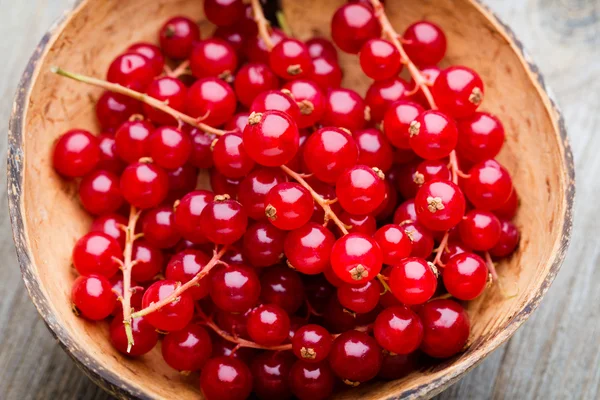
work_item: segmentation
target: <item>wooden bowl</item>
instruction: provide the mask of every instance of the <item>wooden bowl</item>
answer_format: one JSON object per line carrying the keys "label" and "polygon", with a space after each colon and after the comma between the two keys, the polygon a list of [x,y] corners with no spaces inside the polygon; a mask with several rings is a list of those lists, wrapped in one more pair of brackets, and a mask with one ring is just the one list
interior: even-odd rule
{"label": "wooden bowl", "polygon": [[[137,360],[128,360],[113,349],[107,337],[107,325],[87,322],[73,315],[70,305],[70,288],[75,276],[70,265],[71,250],[75,241],[89,229],[90,219],[79,204],[74,183],[61,179],[51,167],[51,149],[56,138],[69,128],[80,127],[98,132],[93,103],[101,90],[52,75],[49,67],[58,66],[89,75],[103,77],[110,61],[130,44],[140,40],[155,41],[158,28],[167,17],[180,14],[198,18],[205,34],[213,29],[204,19],[201,0],[116,1],[84,0],[45,35],[28,64],[16,96],[9,132],[8,189],[14,237],[24,280],[34,303],[54,335],[79,366],[98,384],[118,397],[195,399],[200,397],[197,376],[183,377],[162,362],[159,348]],[[463,64],[474,68],[481,74],[486,86],[486,96],[482,108],[499,116],[506,127],[507,141],[499,158],[512,174],[521,202],[517,221],[522,237],[518,252],[498,268],[506,290],[519,293],[510,299],[494,288],[467,305],[472,324],[470,346],[465,353],[393,382],[368,384],[342,394],[338,398],[376,399],[430,397],[452,384],[513,334],[538,305],[558,271],[565,254],[571,232],[574,189],[574,167],[562,118],[547,92],[538,69],[530,62],[512,33],[487,10],[474,0],[386,1],[386,9],[392,22],[400,33],[412,21],[424,18],[438,23],[447,33],[449,46],[445,64]],[[302,40],[315,35],[329,36],[330,16],[343,1],[283,0],[283,7],[294,34]],[[346,73],[345,86],[364,92],[369,82],[360,72],[355,56],[342,55],[341,60]]]}

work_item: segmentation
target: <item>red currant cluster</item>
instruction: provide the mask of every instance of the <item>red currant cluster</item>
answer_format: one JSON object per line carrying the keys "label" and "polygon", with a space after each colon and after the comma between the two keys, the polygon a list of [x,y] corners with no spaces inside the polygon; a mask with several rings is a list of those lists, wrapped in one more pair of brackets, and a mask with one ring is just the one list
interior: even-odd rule
{"label": "red currant cluster", "polygon": [[[201,39],[197,24],[185,17],[170,18],[159,31],[159,45],[136,43],[110,63],[106,81],[54,69],[58,74],[107,89],[97,102],[96,112],[103,134],[96,136],[82,129],[67,131],[56,143],[53,160],[56,171],[66,178],[79,178],[80,204],[95,218],[90,232],[75,242],[72,263],[80,275],[71,289],[74,310],[90,321],[110,319],[110,340],[117,350],[134,358],[150,352],[161,338],[165,363],[180,371],[200,371],[200,387],[207,399],[244,399],[253,390],[259,398],[323,399],[331,395],[337,378],[352,386],[375,378],[396,379],[412,370],[417,353],[444,359],[463,350],[471,329],[466,311],[458,302],[476,299],[496,277],[492,259],[511,255],[520,238],[513,222],[518,200],[509,173],[495,159],[505,139],[501,122],[489,113],[477,111],[485,91],[478,73],[462,65],[441,69],[435,66],[446,54],[446,37],[439,27],[425,20],[410,25],[401,37],[394,31],[378,0],[353,1],[341,7],[332,18],[331,34],[336,45],[345,52],[358,53],[362,71],[374,80],[364,99],[352,89],[340,88],[342,74],[333,43],[319,37],[302,42],[268,25],[257,0],[246,6],[239,0],[204,0],[205,14],[217,27],[212,38]],[[409,71],[412,83],[398,77],[404,67]],[[198,189],[208,175],[212,190]]]}

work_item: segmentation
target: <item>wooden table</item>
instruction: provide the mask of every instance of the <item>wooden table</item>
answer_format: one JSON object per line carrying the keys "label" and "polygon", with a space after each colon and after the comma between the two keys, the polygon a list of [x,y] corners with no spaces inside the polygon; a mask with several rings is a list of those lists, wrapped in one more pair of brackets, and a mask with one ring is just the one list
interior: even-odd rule
{"label": "wooden table", "polygon": [[[600,398],[600,222],[598,207],[600,190],[600,92],[600,3],[596,0],[485,0],[487,4],[507,23],[512,27],[538,64],[562,107],[570,135],[577,168],[577,196],[574,231],[569,253],[560,273],[539,308],[515,336],[461,381],[442,394],[440,398],[473,398],[524,399],[553,398],[593,399]],[[80,372],[55,342],[34,308],[23,285],[13,245],[7,209],[0,216],[0,255],[3,260],[0,281],[0,398],[9,400],[42,399],[105,399],[110,398]],[[73,0],[36,0],[18,1],[0,0],[0,96],[0,125],[7,127],[14,91],[26,62],[39,39],[61,12],[71,6]],[[2,153],[6,151],[6,136],[2,135],[0,144]],[[2,203],[7,205],[5,185],[2,185]]]}

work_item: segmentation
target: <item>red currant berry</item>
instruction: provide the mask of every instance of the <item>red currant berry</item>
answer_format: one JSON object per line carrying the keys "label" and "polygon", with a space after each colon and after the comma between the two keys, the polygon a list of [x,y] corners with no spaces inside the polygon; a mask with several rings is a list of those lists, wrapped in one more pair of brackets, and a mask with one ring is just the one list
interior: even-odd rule
{"label": "red currant berry", "polygon": [[214,200],[214,193],[204,190],[198,190],[189,193],[182,198],[175,210],[175,226],[177,230],[185,239],[198,244],[205,243],[207,238],[201,233],[200,216],[206,205]]}
{"label": "red currant berry", "polygon": [[506,257],[513,253],[517,246],[519,242],[519,232],[516,226],[512,222],[505,220],[501,220],[501,233],[500,238],[494,247],[489,250],[490,254],[495,257],[500,258]]}
{"label": "red currant berry", "polygon": [[248,112],[237,112],[225,125],[225,130],[236,131],[242,133],[245,128],[248,122],[248,117],[249,119],[250,113]]}
{"label": "red currant berry", "polygon": [[259,298],[261,290],[260,282],[255,272],[252,268],[242,265],[232,265],[227,268],[221,267],[211,273],[211,279],[210,296],[216,306],[223,311],[234,312],[244,312],[256,304]]}
{"label": "red currant berry", "polygon": [[326,105],[325,112],[321,121],[324,126],[334,126],[348,129],[351,131],[362,129],[366,123],[365,110],[365,105],[363,100],[358,93],[349,89],[338,88],[329,90],[326,96]]}
{"label": "red currant berry", "polygon": [[159,31],[159,38],[160,46],[167,57],[178,59],[183,59],[188,58],[192,50],[194,42],[200,41],[200,31],[198,25],[190,19],[182,16],[177,16],[168,20]]}
{"label": "red currant berry", "polygon": [[[373,215],[354,215],[345,211],[341,214],[337,214],[341,222],[350,227],[347,231],[352,232],[362,233],[368,235],[373,235],[377,229],[377,223]],[[339,236],[343,236],[343,231],[342,233],[336,225],[336,228]]]}
{"label": "red currant berry", "polygon": [[305,42],[308,49],[309,55],[314,59],[321,57],[337,62],[338,58],[337,50],[330,40],[324,38],[318,37],[314,37]]}
{"label": "red currant berry", "polygon": [[418,349],[422,341],[423,335],[423,326],[418,316],[410,308],[403,306],[395,306],[383,310],[376,318],[373,330],[374,337],[377,341],[384,349],[397,354],[408,354],[413,352]]}
{"label": "red currant berry", "polygon": [[490,159],[479,163],[473,166],[469,171],[469,176],[464,183],[463,188],[468,200],[477,208],[487,210],[491,210],[502,207],[508,200],[513,190],[512,180],[507,170],[495,160]]}
{"label": "red currant berry", "polygon": [[[166,103],[169,107],[184,113],[187,99],[187,88],[179,79],[166,76],[157,78],[150,83],[146,91],[147,95]],[[176,125],[176,119],[170,115],[147,104],[143,104],[143,109],[146,116],[152,121],[158,124],[169,125]]]}
{"label": "red currant berry", "polygon": [[246,230],[247,226],[248,220],[245,210],[240,203],[234,200],[230,200],[227,196],[215,196],[214,201],[208,203],[202,212],[199,221],[203,235],[210,241],[216,244],[232,244],[241,238]]}
{"label": "red currant berry", "polygon": [[192,74],[197,78],[216,77],[229,82],[233,82],[233,75],[237,69],[238,63],[237,55],[234,49],[227,41],[217,38],[211,38],[198,42],[193,49],[190,58],[190,66]]}
{"label": "red currant berry", "polygon": [[[421,75],[425,81],[425,84],[430,87],[434,84],[441,71],[441,69],[436,66],[429,66],[421,69]],[[426,108],[430,108],[431,105],[422,90],[418,89],[411,97],[411,100],[421,105]],[[411,86],[411,90],[415,90],[415,80],[410,81]]]}
{"label": "red currant berry", "polygon": [[148,140],[154,128],[148,121],[133,119],[122,124],[115,133],[115,149],[118,156],[125,161],[129,163],[136,163],[140,158],[150,156],[149,140]]}
{"label": "red currant berry", "polygon": [[163,358],[169,366],[179,371],[193,371],[200,370],[208,360],[212,351],[212,345],[210,337],[206,329],[198,325],[191,324],[179,331],[172,332],[165,336],[161,346]]}
{"label": "red currant berry", "polygon": [[146,317],[140,317],[132,319],[131,326],[134,344],[128,349],[129,345],[122,314],[115,316],[110,325],[110,339],[113,346],[121,353],[131,357],[137,357],[145,354],[149,352],[154,348],[158,341],[158,334],[154,326],[149,323]]}
{"label": "red currant berry", "polygon": [[81,276],[77,278],[73,284],[71,292],[71,300],[74,306],[81,315],[90,320],[96,321],[105,319],[111,314],[115,307],[117,299],[115,295],[112,291],[112,286],[106,277],[99,275],[91,275],[89,276]]}
{"label": "red currant berry", "polygon": [[280,77],[286,80],[290,80],[311,77],[313,70],[312,60],[307,47],[300,41],[295,39],[287,38],[282,40],[276,45],[272,49],[269,56],[269,64],[272,70]]}
{"label": "red currant berry", "polygon": [[292,341],[292,350],[294,354],[298,359],[306,361],[308,363],[318,363],[326,359],[331,348],[332,338],[330,334],[326,329],[319,325],[311,324],[303,326],[296,331]]}
{"label": "red currant berry", "polygon": [[510,196],[506,202],[500,207],[493,210],[493,213],[499,217],[499,218],[503,218],[508,220],[513,219],[516,215],[519,205],[519,201],[516,190],[513,186],[513,190]]}
{"label": "red currant berry", "polygon": [[381,122],[384,118],[387,111],[396,101],[403,100],[408,98],[407,94],[409,90],[409,84],[401,78],[390,78],[390,79],[373,82],[366,92],[365,101],[368,107],[370,120],[373,122]]}
{"label": "red currant berry", "polygon": [[293,230],[299,228],[307,223],[311,218],[313,211],[313,199],[309,191],[297,183],[289,182],[285,182],[277,185],[270,190],[265,199],[266,208],[265,213],[271,223],[278,228],[284,230]]}
{"label": "red currant berry", "polygon": [[347,384],[352,385],[370,380],[376,376],[381,368],[382,360],[382,352],[376,340],[364,332],[350,330],[338,336],[333,342],[329,357],[329,363],[335,374]]}
{"label": "red currant berry", "polygon": [[373,310],[378,305],[382,288],[381,284],[376,280],[372,280],[358,285],[345,284],[337,288],[337,296],[340,303],[343,307],[357,313],[367,313]]}
{"label": "red currant berry", "polygon": [[283,257],[284,240],[286,236],[285,232],[277,228],[268,222],[264,221],[253,223],[246,231],[243,238],[243,254],[253,267],[265,267],[277,264]]}
{"label": "red currant berry", "polygon": [[230,26],[235,24],[243,18],[245,11],[245,7],[242,0],[204,0],[204,14],[209,21],[218,26]]}
{"label": "red currant berry", "polygon": [[418,222],[414,221],[402,225],[406,234],[408,235],[412,243],[411,257],[427,258],[433,252],[434,242],[433,234]]}
{"label": "red currant berry", "polygon": [[327,183],[334,183],[345,170],[355,165],[358,159],[358,148],[352,136],[343,130],[339,128],[328,127],[319,129],[308,138],[304,146],[304,161],[308,169],[318,179]]}
{"label": "red currant berry", "polygon": [[290,321],[286,312],[279,306],[272,304],[259,306],[251,312],[248,318],[247,325],[248,334],[253,341],[261,345],[268,346],[272,346],[280,344],[288,338],[290,326]]}
{"label": "red currant berry", "polygon": [[260,94],[266,91],[275,90],[279,87],[279,80],[270,68],[264,64],[256,63],[247,63],[241,67],[237,74],[234,83],[235,93],[240,103],[247,107],[251,106],[255,98]]}
{"label": "red currant berry", "polygon": [[472,163],[480,162],[495,157],[500,151],[504,142],[505,134],[502,123],[494,115],[484,112],[476,112],[466,119],[462,119],[458,122],[459,138],[456,150],[459,157]]}
{"label": "red currant berry", "polygon": [[394,214],[393,220],[394,224],[401,224],[405,221],[417,221],[417,216],[415,208],[414,199],[409,199],[399,205]]}
{"label": "red currant berry", "polygon": [[455,118],[463,118],[472,115],[483,101],[484,89],[483,83],[479,75],[471,69],[463,66],[455,66],[443,69],[436,79],[432,89],[432,93],[440,110]]}
{"label": "red currant berry", "polygon": [[361,68],[368,77],[375,80],[384,80],[392,78],[398,74],[402,67],[400,54],[398,50],[393,44],[388,41],[383,39],[376,38],[368,40],[361,48],[359,57]]}
{"label": "red currant berry", "polygon": [[418,21],[409,26],[403,34],[403,46],[409,58],[418,66],[425,66],[434,65],[440,62],[443,58],[446,52],[446,36],[439,26],[429,21]]}
{"label": "red currant berry", "polygon": [[299,400],[324,400],[330,397],[333,392],[335,383],[335,378],[328,363],[324,362],[316,363],[311,363],[301,360],[297,360],[290,370],[289,379],[292,392]]}
{"label": "red currant berry", "polygon": [[78,177],[83,176],[92,171],[96,166],[100,159],[100,150],[97,138],[87,131],[83,130],[75,129],[66,132],[60,137],[55,146],[53,154],[53,165],[57,172],[66,177]]}
{"label": "red currant berry", "polygon": [[310,222],[288,233],[285,239],[284,246],[284,251],[289,265],[298,271],[304,274],[314,275],[322,272],[328,267],[331,250],[335,242],[335,238],[331,232],[320,224]]}
{"label": "red currant berry", "polygon": [[403,260],[392,269],[388,283],[393,294],[403,303],[407,305],[414,305],[424,303],[432,297],[437,288],[437,271],[434,266],[423,259],[414,257],[410,257]]}
{"label": "red currant berry", "polygon": [[383,130],[389,140],[395,147],[403,149],[409,149],[410,147],[409,140],[411,135],[409,131],[412,123],[415,119],[425,111],[419,104],[404,100],[399,100],[390,106],[384,115],[383,124]]}
{"label": "red currant berry", "polygon": [[327,91],[329,89],[339,88],[341,85],[343,74],[339,65],[335,60],[322,57],[319,57],[312,60],[313,68],[313,74],[311,78],[323,91]]}
{"label": "red currant berry", "polygon": [[[167,280],[176,281],[183,284],[188,282],[200,273],[205,266],[209,263],[210,259],[206,254],[198,250],[186,249],[174,255],[169,262],[165,272],[165,276]],[[208,295],[210,288],[210,283],[207,277],[199,280],[198,284],[187,291],[194,300],[199,300]]]}
{"label": "red currant berry", "polygon": [[161,272],[164,266],[164,256],[160,250],[152,246],[145,240],[138,240],[133,244],[132,259],[136,262],[131,271],[132,280],[133,279],[139,282],[144,282],[152,280],[155,277]]}
{"label": "red currant berry", "polygon": [[113,135],[105,134],[101,134],[99,137],[100,158],[96,166],[97,169],[102,170],[109,171],[114,174],[120,175],[125,167],[125,163],[116,155],[116,143]]}
{"label": "red currant berry", "polygon": [[336,12],[332,18],[331,23],[331,32],[332,38],[336,45],[343,51],[349,53],[358,53],[365,42],[371,39],[376,38],[381,36],[381,27],[372,10],[364,5],[356,3],[352,3],[341,6]]}
{"label": "red currant berry", "polygon": [[86,175],[81,182],[79,189],[79,194],[82,205],[90,214],[96,215],[114,212],[119,209],[123,201],[119,187],[119,178],[111,172],[99,170]]}
{"label": "red currant berry", "polygon": [[412,248],[412,244],[409,237],[401,226],[393,224],[388,224],[380,228],[374,235],[374,239],[378,244],[382,252],[383,258],[383,263],[389,265],[396,265],[403,259],[410,256]]}
{"label": "red currant berry", "polygon": [[[170,332],[180,330],[187,326],[193,317],[194,313],[194,302],[191,296],[188,292],[184,292],[169,303],[161,308],[145,316],[149,323],[159,330]],[[142,305],[145,308],[170,296],[181,285],[177,282],[169,280],[162,280],[152,284],[146,291],[143,296]]]}
{"label": "red currant berry", "polygon": [[140,54],[147,58],[152,66],[155,76],[157,76],[163,73],[164,69],[165,60],[161,50],[158,46],[148,43],[143,42],[139,42],[132,45],[128,48],[126,52],[132,52]]}
{"label": "red currant berry", "polygon": [[435,180],[450,181],[451,179],[451,174],[446,160],[424,160],[417,166],[415,171],[413,174],[413,180],[416,185],[421,186],[425,183]]}
{"label": "red currant berry", "polygon": [[277,266],[266,271],[261,277],[261,300],[268,304],[275,304],[291,315],[297,311],[304,302],[304,286],[298,273],[284,266]]}
{"label": "red currant berry", "polygon": [[269,168],[257,168],[251,172],[244,178],[240,184],[238,195],[238,200],[244,207],[249,217],[255,220],[265,219],[265,209],[266,205],[265,200],[267,193],[274,187],[279,184],[287,181],[287,178],[281,169]]}
{"label": "red currant berry", "polygon": [[225,82],[220,79],[212,77],[208,77],[197,80],[188,90],[187,103],[187,111],[190,116],[201,119],[203,123],[212,126],[218,126],[223,124],[229,120],[235,113],[237,101],[232,88]]}
{"label": "red currant berry", "polygon": [[243,52],[243,47],[245,44],[245,38],[243,33],[241,27],[237,26],[231,26],[229,27],[218,27],[213,33],[213,37],[222,39],[226,42],[232,47],[236,54],[238,60],[244,57]]}
{"label": "red currant berry", "polygon": [[443,113],[433,110],[427,110],[420,115],[409,125],[409,142],[412,149],[416,154],[425,159],[432,160],[447,157],[456,146],[458,138],[458,132],[455,123]]}
{"label": "red currant berry", "polygon": [[457,225],[462,219],[464,215],[466,207],[466,203],[462,192],[458,186],[450,181],[433,180],[422,185],[415,198],[415,209],[418,217],[418,221],[430,230],[439,231],[445,231]]}
{"label": "red currant berry", "polygon": [[172,207],[159,207],[148,211],[144,216],[142,220],[142,231],[146,240],[152,245],[158,248],[165,249],[175,246],[181,238],[175,223],[175,214]]}
{"label": "red currant berry", "polygon": [[155,75],[154,69],[149,59],[138,53],[130,52],[118,56],[110,65],[107,74],[107,80],[112,83],[115,83],[128,88],[139,91],[145,91],[148,86],[152,81]]}
{"label": "red currant berry", "polygon": [[186,163],[190,156],[192,151],[192,145],[188,136],[175,127],[164,126],[156,129],[149,139],[148,143],[151,157],[158,166],[168,169],[176,169],[181,167]]}
{"label": "red currant berry", "polygon": [[[255,34],[247,36],[247,41],[244,47],[245,56],[252,62],[258,62],[264,64],[269,64],[270,53],[269,49],[260,35]],[[284,39],[287,37],[281,30],[274,28],[270,30],[270,36],[273,46],[275,46]]]}
{"label": "red currant berry", "polygon": [[103,233],[115,239],[123,250],[126,238],[125,230],[124,232],[123,227],[127,225],[127,219],[121,215],[117,214],[106,214],[95,219],[90,229],[90,232],[98,232]]}
{"label": "red currant berry", "polygon": [[369,214],[375,210],[382,202],[385,196],[385,189],[384,176],[382,172],[363,165],[357,165],[343,172],[337,180],[336,185],[336,192],[338,200],[343,208],[348,212],[355,214]]}
{"label": "red currant berry", "polygon": [[444,285],[448,292],[454,297],[461,300],[472,300],[479,296],[484,290],[487,284],[489,272],[484,260],[474,253],[461,253],[451,258],[445,266],[442,274]]}
{"label": "red currant berry", "polygon": [[332,249],[330,262],[335,274],[345,282],[352,284],[357,284],[374,279],[381,269],[382,265],[382,254],[378,244],[373,238],[359,233],[350,233],[337,240]]}
{"label": "red currant berry", "polygon": [[250,395],[252,388],[252,375],[247,365],[243,362],[235,358],[222,356],[208,360],[202,369],[200,377],[200,387],[203,395],[206,400],[241,400],[245,399]]}
{"label": "red currant berry", "polygon": [[227,133],[219,138],[214,145],[213,150],[213,158],[215,166],[219,172],[229,178],[240,178],[248,174],[254,168],[255,162],[249,155],[243,142],[242,135],[238,133]]}
{"label": "red currant berry", "polygon": [[121,94],[105,91],[96,103],[96,114],[99,124],[103,131],[113,131],[118,128],[121,124],[128,120],[132,115],[141,113],[142,109],[141,103],[137,100],[133,99]]}
{"label": "red currant berry", "polygon": [[288,352],[264,352],[252,360],[250,367],[254,380],[252,389],[255,395],[261,400],[282,399],[288,399],[292,396],[288,378],[293,363],[295,359]]}
{"label": "red currant berry", "polygon": [[408,375],[412,372],[418,369],[418,360],[419,352],[414,352],[407,355],[393,353],[384,351],[382,366],[378,375],[378,378],[385,380],[395,380],[400,379]]}
{"label": "red currant berry", "polygon": [[370,128],[353,132],[353,136],[359,149],[359,155],[358,164],[362,164],[373,168],[377,168],[385,173],[392,167],[393,157],[392,147],[387,139],[379,129]]}
{"label": "red currant berry", "polygon": [[468,316],[463,307],[454,301],[446,299],[439,299],[427,303],[420,309],[419,313],[424,329],[423,341],[421,346],[421,350],[431,357],[440,358],[447,358],[452,356],[461,351],[464,347],[468,339],[470,330],[470,325]]}
{"label": "red currant berry", "polygon": [[282,165],[292,160],[299,148],[299,133],[295,122],[289,115],[283,112],[275,110],[260,112],[253,112],[250,116],[246,127],[243,134],[244,146],[249,155],[259,164],[273,167]]}
{"label": "red currant berry", "polygon": [[91,232],[79,239],[74,246],[72,254],[73,265],[81,275],[86,275],[97,274],[109,278],[113,276],[119,269],[119,265],[117,261],[123,258],[122,251],[117,241],[111,237],[103,233],[97,232]]}
{"label": "red currant berry", "polygon": [[468,247],[461,243],[455,242],[450,242],[443,251],[441,259],[442,263],[447,264],[454,256],[471,251]]}
{"label": "red currant berry", "polygon": [[256,114],[269,110],[280,111],[288,115],[296,123],[300,117],[300,109],[298,105],[287,91],[273,90],[263,92],[257,96],[256,96],[249,109]]}
{"label": "red currant berry", "polygon": [[476,210],[470,210],[465,216],[458,226],[460,237],[463,243],[474,250],[481,251],[487,251],[494,247],[498,242],[501,236],[502,227],[498,218],[492,213],[488,211]]}
{"label": "red currant berry", "polygon": [[151,163],[140,163],[139,162],[130,165],[125,169],[121,177],[120,184],[121,192],[126,201],[135,207],[144,209],[158,206],[167,197],[169,186],[168,177],[165,171],[159,167]]}
{"label": "red currant berry", "polygon": [[319,121],[320,121],[325,111],[325,97],[318,85],[313,80],[299,79],[287,83],[282,87],[291,93],[292,98],[298,103],[300,113],[297,122],[299,128],[306,128],[314,125]]}

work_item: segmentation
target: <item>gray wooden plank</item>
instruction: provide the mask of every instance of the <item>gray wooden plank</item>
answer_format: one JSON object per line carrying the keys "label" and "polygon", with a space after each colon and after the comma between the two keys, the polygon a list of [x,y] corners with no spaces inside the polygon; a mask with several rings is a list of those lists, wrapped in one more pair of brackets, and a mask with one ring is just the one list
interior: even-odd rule
{"label": "gray wooden plank", "polygon": [[[574,234],[570,251],[564,266],[539,309],[510,342],[499,349],[466,377],[439,397],[447,399],[518,398],[573,398],[592,399],[600,397],[600,293],[596,288],[600,282],[600,246],[596,245],[600,227],[594,195],[600,194],[600,157],[595,156],[600,146],[600,138],[596,131],[600,121],[597,111],[600,107],[600,2],[593,0],[485,0],[487,4],[512,27],[533,56],[559,100],[569,129],[577,168],[577,196]],[[109,398],[78,370],[49,334],[30,301],[23,286],[13,248],[8,215],[0,215],[0,254],[4,260],[0,296],[0,399],[105,399]],[[0,0],[0,54],[4,55],[0,70],[0,123],[6,127],[11,108],[12,97],[21,73],[34,46],[52,21],[71,4],[72,0],[34,0],[18,1]],[[5,155],[7,137],[1,136],[0,149]],[[2,202],[6,204],[5,184],[1,184]],[[2,180],[5,181],[5,170],[1,168]]]}

